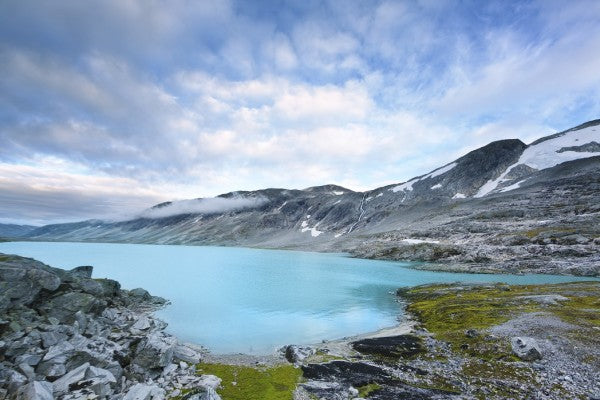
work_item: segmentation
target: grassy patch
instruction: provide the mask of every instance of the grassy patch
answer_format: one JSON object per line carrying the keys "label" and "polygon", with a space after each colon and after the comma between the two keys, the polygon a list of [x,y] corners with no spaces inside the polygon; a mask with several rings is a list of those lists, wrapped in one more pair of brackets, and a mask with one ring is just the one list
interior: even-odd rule
{"label": "grassy patch", "polygon": [[295,368],[291,365],[282,365],[269,368],[255,368],[243,366],[201,363],[197,365],[197,372],[200,374],[210,374],[215,375],[222,379],[221,387],[217,391],[224,400],[291,400],[293,397],[293,393],[301,377],[302,373],[299,368]]}
{"label": "grassy patch", "polygon": [[524,235],[531,239],[538,236],[539,234],[548,232],[553,233],[561,234],[566,233],[575,233],[577,230],[571,227],[538,227],[524,232]]}
{"label": "grassy patch", "polygon": [[0,262],[8,262],[14,260],[15,257],[10,255],[0,254]]}
{"label": "grassy patch", "polygon": [[[439,339],[449,342],[455,350],[465,355],[476,356],[483,359],[500,358],[507,360],[511,358],[509,346],[506,342],[485,338],[485,331],[493,326],[501,324],[520,314],[530,312],[546,312],[554,314],[565,321],[581,326],[588,327],[600,326],[600,284],[596,282],[578,282],[554,285],[532,285],[510,286],[502,284],[479,286],[428,285],[400,291],[400,294],[409,300],[408,311],[415,315],[425,328],[431,332]],[[545,294],[558,294],[570,299],[555,305],[543,304],[530,297]],[[470,338],[464,334],[468,329],[474,329],[480,332],[478,336]]]}
{"label": "grassy patch", "polygon": [[380,385],[376,383],[371,383],[366,385],[355,388],[359,391],[358,396],[358,397],[363,398],[365,398],[374,392],[382,388],[381,387]]}

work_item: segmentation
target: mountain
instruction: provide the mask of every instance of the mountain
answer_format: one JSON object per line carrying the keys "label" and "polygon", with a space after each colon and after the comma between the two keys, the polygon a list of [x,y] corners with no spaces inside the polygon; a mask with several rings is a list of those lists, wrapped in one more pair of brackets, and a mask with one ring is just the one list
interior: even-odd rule
{"label": "mountain", "polygon": [[29,232],[28,237],[38,239],[205,245],[226,245],[330,251],[345,251],[361,257],[424,261],[429,261],[428,268],[474,271],[532,271],[600,275],[600,120],[594,120],[565,131],[542,138],[528,145],[516,139],[493,142],[428,173],[400,183],[364,192],[357,192],[335,185],[317,186],[301,190],[277,189],[226,193],[215,198],[162,203],[130,220],[117,222],[92,221],[44,226]]}
{"label": "mountain", "polygon": [[24,237],[32,231],[38,227],[34,226],[28,225],[4,224],[0,224],[0,237],[9,238],[15,238]]}

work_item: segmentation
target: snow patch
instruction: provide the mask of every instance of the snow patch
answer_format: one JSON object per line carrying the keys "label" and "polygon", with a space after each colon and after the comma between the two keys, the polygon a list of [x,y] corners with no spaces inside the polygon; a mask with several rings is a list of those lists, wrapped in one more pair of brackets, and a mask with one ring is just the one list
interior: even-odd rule
{"label": "snow patch", "polygon": [[418,178],[414,178],[404,183],[389,189],[394,192],[403,191],[412,191],[414,183],[422,180],[436,177],[441,175],[449,171],[455,167],[456,163],[454,162],[447,165],[437,169],[422,177]]}
{"label": "snow patch", "polygon": [[498,177],[485,183],[473,197],[483,197],[496,189],[500,183],[506,180],[505,177],[509,174],[511,170],[519,165],[523,164],[535,169],[539,170],[553,167],[564,162],[590,157],[600,154],[600,152],[584,152],[568,151],[558,152],[561,148],[585,145],[599,138],[594,126],[575,131],[567,132],[558,137],[544,141],[526,148],[516,163],[510,166]]}
{"label": "snow patch", "polygon": [[338,233],[333,236],[336,238],[337,238],[343,235],[343,233]]}
{"label": "snow patch", "polygon": [[342,191],[333,191],[334,196],[335,195],[339,195],[337,196],[342,195],[345,193]]}
{"label": "snow patch", "polygon": [[465,195],[461,193],[457,193],[451,198],[454,199],[462,199],[466,198],[466,195]]}
{"label": "snow patch", "polygon": [[402,239],[402,241],[410,244],[414,244],[429,243],[435,244],[439,243],[439,241],[426,239],[428,240],[421,239],[417,239],[407,238],[406,239]]}
{"label": "snow patch", "polygon": [[429,189],[435,190],[436,189],[442,188],[442,185],[441,184],[437,184],[433,186]]}
{"label": "snow patch", "polygon": [[521,181],[520,181],[512,185],[505,187],[500,190],[500,192],[506,192],[519,188],[522,183],[526,181],[526,179]]}
{"label": "snow patch", "polygon": [[383,196],[383,193],[380,193],[376,196],[374,197],[379,197]]}
{"label": "snow patch", "polygon": [[305,232],[310,231],[312,237],[317,237],[324,232],[318,230],[316,226],[312,228],[308,227],[303,227],[301,230],[301,232]]}

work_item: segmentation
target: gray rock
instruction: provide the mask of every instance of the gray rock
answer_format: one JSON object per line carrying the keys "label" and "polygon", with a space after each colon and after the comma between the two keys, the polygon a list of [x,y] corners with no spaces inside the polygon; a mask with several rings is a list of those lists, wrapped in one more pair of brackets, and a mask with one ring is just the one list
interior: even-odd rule
{"label": "gray rock", "polygon": [[200,362],[201,356],[199,353],[190,347],[182,344],[178,344],[174,350],[174,356],[176,359],[184,361],[191,364],[197,364]]}
{"label": "gray rock", "polygon": [[142,340],[138,346],[133,362],[142,367],[150,369],[158,368],[162,368],[171,363],[176,343],[176,339],[164,335],[155,331]]}
{"label": "gray rock", "polygon": [[214,375],[202,375],[199,380],[198,383],[200,386],[207,387],[211,388],[215,390],[219,387],[222,381],[220,378]]}
{"label": "gray rock", "polygon": [[43,332],[40,334],[42,341],[43,346],[44,348],[48,348],[55,345],[60,342],[67,340],[67,335],[57,332],[54,331],[50,332]]}
{"label": "gray rock", "polygon": [[29,269],[27,272],[28,277],[34,282],[42,288],[50,291],[54,291],[60,286],[61,280],[57,275],[50,272],[39,269]]}
{"label": "gray rock", "polygon": [[27,382],[27,378],[23,375],[16,371],[12,370],[7,370],[9,371],[5,371],[3,375],[5,375],[7,379],[6,380],[8,384],[7,387],[9,394],[15,394],[20,387],[24,386]]}
{"label": "gray rock", "polygon": [[81,333],[85,332],[86,328],[87,328],[88,320],[85,314],[80,310],[75,313],[75,321],[78,325],[78,331]]}
{"label": "gray rock", "polygon": [[90,279],[92,276],[93,271],[93,267],[91,266],[79,266],[74,268],[69,271],[70,274],[78,277]]}
{"label": "gray rock", "polygon": [[36,369],[37,373],[48,378],[54,379],[63,376],[66,372],[66,368],[64,363],[59,363],[51,361],[45,362],[40,363]]}
{"label": "gray rock", "polygon": [[309,347],[303,347],[295,345],[289,345],[284,347],[284,351],[285,357],[290,363],[296,363],[300,362],[310,355],[314,354],[314,350]]}
{"label": "gray rock", "polygon": [[31,365],[30,365],[26,363],[20,363],[22,364],[18,364],[18,369],[26,376],[29,381],[31,381],[35,380],[35,372]]}
{"label": "gray rock", "polygon": [[53,382],[53,390],[55,394],[63,394],[69,391],[69,385],[76,383],[84,379],[87,371],[90,366],[89,362],[82,365],[70,371],[65,375],[57,380]]}
{"label": "gray rock", "polygon": [[168,376],[177,370],[178,366],[177,365],[172,363],[166,366],[161,374],[163,376]]}
{"label": "gray rock", "polygon": [[139,300],[148,300],[152,297],[149,293],[149,292],[144,289],[140,288],[136,288],[129,291],[129,295],[132,297],[136,298]]}
{"label": "gray rock", "polygon": [[110,383],[116,384],[117,381],[114,375],[108,370],[91,366],[90,366],[85,375],[86,378],[100,378]]}
{"label": "gray rock", "polygon": [[75,352],[75,348],[70,342],[64,341],[50,347],[45,355],[42,360],[47,361],[57,359],[63,359],[65,360]]}
{"label": "gray rock", "polygon": [[150,328],[151,324],[149,319],[146,315],[142,315],[132,326],[133,329],[140,330],[146,330]]}
{"label": "gray rock", "polygon": [[542,358],[542,354],[540,349],[535,339],[528,337],[515,337],[511,339],[511,345],[513,353],[523,360],[528,361],[534,361]]}
{"label": "gray rock", "polygon": [[51,382],[41,381],[35,381],[28,384],[22,387],[18,391],[17,396],[17,400],[54,400],[53,392],[53,388]]}
{"label": "gray rock", "polygon": [[479,332],[477,330],[473,329],[469,329],[465,332],[465,336],[469,338],[474,338],[479,336]]}
{"label": "gray rock", "polygon": [[196,393],[195,393],[186,399],[188,400],[221,400],[221,398],[212,387],[201,387],[197,389]]}
{"label": "gray rock", "polygon": [[15,364],[19,364],[23,363],[27,364],[31,366],[35,366],[38,365],[42,358],[42,354],[22,354],[24,355],[17,356],[15,359]]}
{"label": "gray rock", "polygon": [[39,309],[49,317],[53,317],[64,323],[73,323],[75,320],[75,315],[77,311],[81,311],[85,313],[98,313],[102,311],[107,304],[89,293],[72,292],[68,292],[50,299]]}
{"label": "gray rock", "polygon": [[124,396],[122,400],[161,400],[165,398],[165,391],[156,385],[150,385],[139,383],[130,388],[126,395]]}
{"label": "gray rock", "polygon": [[119,296],[120,292],[120,283],[114,280],[110,279],[99,279],[95,281],[97,282],[102,286],[103,290],[104,296],[111,297],[115,297]]}

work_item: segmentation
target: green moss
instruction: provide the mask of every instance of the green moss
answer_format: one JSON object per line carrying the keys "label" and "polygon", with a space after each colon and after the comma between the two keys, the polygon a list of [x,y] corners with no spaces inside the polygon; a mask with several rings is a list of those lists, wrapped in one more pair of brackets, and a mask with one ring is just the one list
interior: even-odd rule
{"label": "green moss", "polygon": [[[600,326],[600,285],[596,282],[578,282],[553,285],[532,285],[510,286],[502,284],[481,286],[430,285],[399,291],[409,302],[407,308],[423,325],[439,339],[449,342],[455,351],[485,359],[500,358],[506,360],[513,358],[508,345],[505,341],[485,338],[485,331],[493,326],[501,324],[518,315],[530,312],[545,312],[552,313],[564,320],[580,327],[586,324],[589,328]],[[570,299],[555,305],[544,305],[527,296],[558,294]],[[465,332],[469,329],[477,329],[481,334],[473,338],[466,337]]]}
{"label": "green moss", "polygon": [[282,365],[269,368],[255,368],[244,366],[202,363],[197,365],[197,372],[200,374],[210,374],[215,375],[222,379],[222,383],[220,387],[217,391],[224,400],[291,400],[293,397],[293,393],[300,379],[302,374],[301,370],[290,365]]}
{"label": "green moss", "polygon": [[548,232],[553,233],[573,233],[577,231],[575,228],[569,227],[540,227],[533,229],[523,232],[525,236],[526,236],[531,239],[539,235],[539,234]]}
{"label": "green moss", "polygon": [[369,395],[378,390],[382,388],[381,387],[380,385],[376,383],[371,383],[366,385],[355,388],[359,391],[358,396],[358,397],[363,398],[367,398]]}

